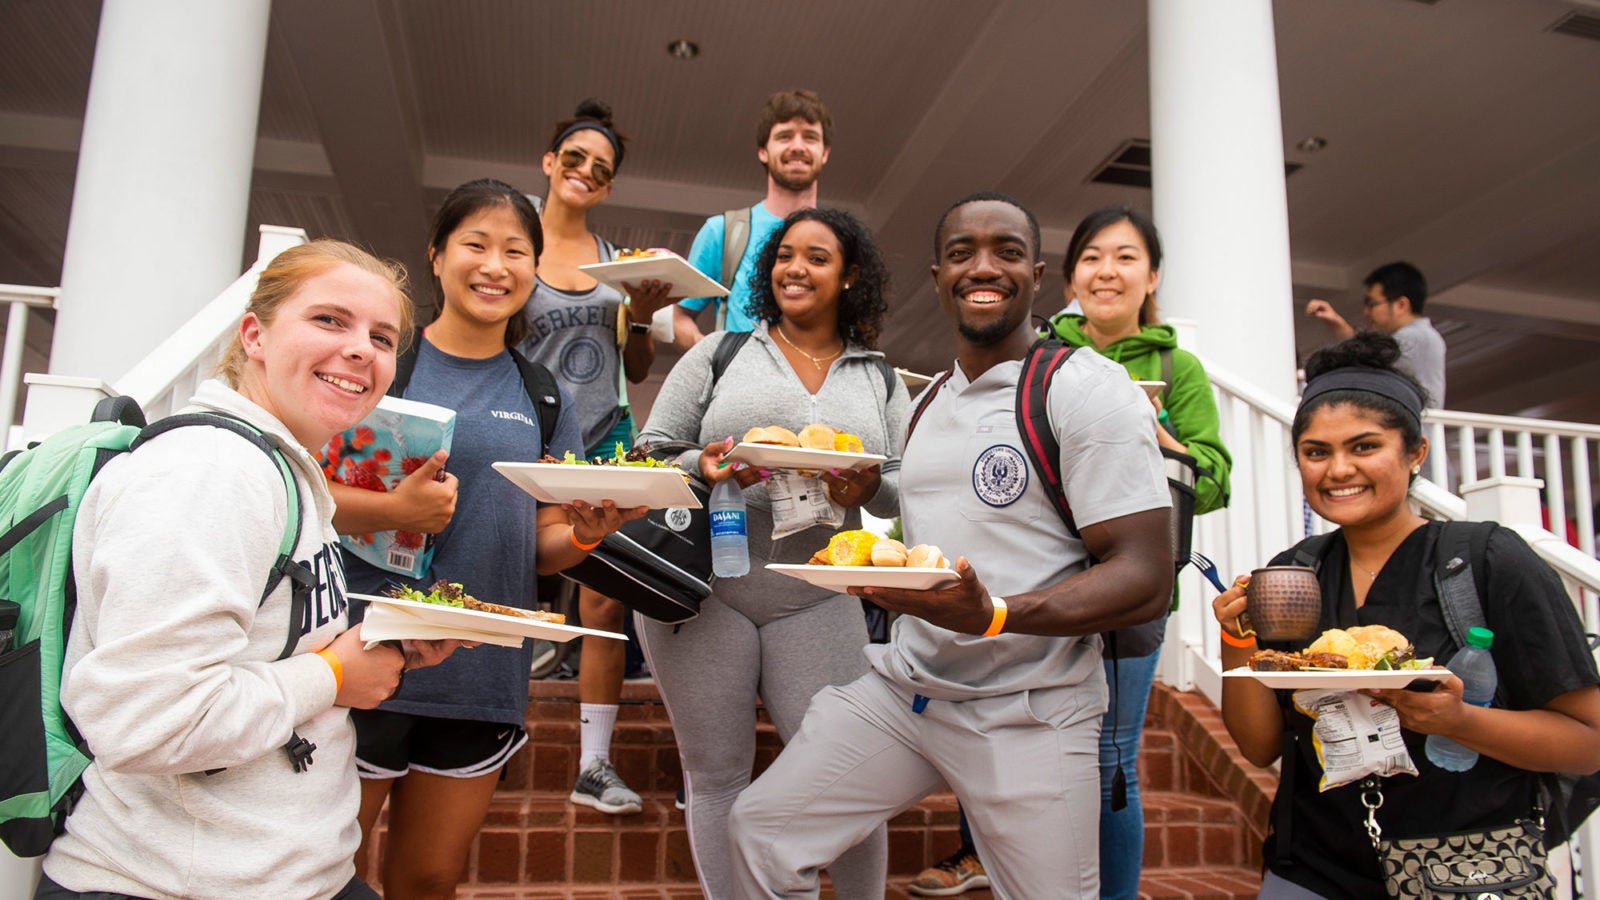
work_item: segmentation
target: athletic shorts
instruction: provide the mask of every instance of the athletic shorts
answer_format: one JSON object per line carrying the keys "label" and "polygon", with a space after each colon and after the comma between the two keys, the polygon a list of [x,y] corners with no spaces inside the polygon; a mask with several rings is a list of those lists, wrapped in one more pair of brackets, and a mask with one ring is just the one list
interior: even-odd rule
{"label": "athletic shorts", "polygon": [[528,735],[524,728],[507,724],[421,716],[382,710],[351,709],[357,736],[356,761],[359,777],[373,779],[391,779],[416,771],[456,778],[474,778],[497,771],[528,741]]}

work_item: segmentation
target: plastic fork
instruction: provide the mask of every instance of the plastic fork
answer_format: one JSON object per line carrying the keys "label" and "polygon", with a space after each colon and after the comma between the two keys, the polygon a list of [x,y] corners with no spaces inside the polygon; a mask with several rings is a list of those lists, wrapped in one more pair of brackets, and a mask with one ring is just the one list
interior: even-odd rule
{"label": "plastic fork", "polygon": [[1215,586],[1219,593],[1227,590],[1220,578],[1216,564],[1210,559],[1197,550],[1191,550],[1190,560],[1205,577]]}

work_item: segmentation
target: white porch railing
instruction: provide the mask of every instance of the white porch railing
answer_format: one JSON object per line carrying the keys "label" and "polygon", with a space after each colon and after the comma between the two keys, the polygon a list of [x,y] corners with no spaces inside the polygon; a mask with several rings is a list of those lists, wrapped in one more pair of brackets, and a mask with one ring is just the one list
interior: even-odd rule
{"label": "white porch railing", "polygon": [[257,261],[112,386],[90,379],[33,374],[25,376],[30,392],[22,433],[30,440],[71,424],[88,420],[96,403],[104,397],[122,395],[136,399],[150,421],[170,414],[185,405],[199,383],[210,377],[233,335],[233,331],[264,267],[283,250],[307,241],[306,232],[297,228],[261,225]]}
{"label": "white porch railing", "polygon": [[53,309],[60,294],[59,288],[50,288],[0,284],[0,302],[7,306],[7,321],[3,351],[0,351],[0,423],[4,428],[8,447],[12,442],[9,436],[16,425],[16,405],[21,392],[23,359],[26,349],[26,337],[31,311],[35,307]]}

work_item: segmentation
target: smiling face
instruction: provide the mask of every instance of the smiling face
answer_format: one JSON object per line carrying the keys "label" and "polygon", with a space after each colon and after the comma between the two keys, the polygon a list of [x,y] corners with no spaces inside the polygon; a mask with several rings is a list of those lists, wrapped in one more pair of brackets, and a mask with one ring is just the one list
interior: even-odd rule
{"label": "smiling face", "polygon": [[240,324],[240,337],[248,362],[238,385],[239,392],[281,421],[304,447],[316,451],[335,434],[352,426],[372,411],[393,380],[400,331],[400,299],[392,283],[347,263],[339,263],[310,278],[278,308],[270,323],[249,312]]}
{"label": "smiling face", "polygon": [[1369,527],[1408,513],[1407,494],[1413,469],[1420,467],[1428,452],[1425,439],[1415,451],[1408,452],[1400,429],[1383,426],[1377,413],[1349,403],[1334,403],[1316,410],[1296,442],[1296,455],[1305,495],[1313,510],[1327,520],[1342,527]]}
{"label": "smiling face", "polygon": [[509,204],[495,203],[468,215],[444,241],[442,250],[429,249],[433,272],[440,282],[444,299],[442,316],[461,317],[474,325],[500,326],[521,311],[533,289],[535,270],[533,243],[521,221]]}
{"label": "smiling face", "polygon": [[823,125],[798,117],[776,124],[771,128],[766,144],[758,149],[758,157],[775,183],[790,191],[802,191],[812,186],[817,180],[829,154],[829,148],[823,143]]}
{"label": "smiling face", "polygon": [[600,131],[585,128],[570,135],[556,151],[544,154],[541,167],[550,181],[549,195],[568,205],[584,209],[592,208],[609,196],[615,171],[615,151],[608,139]]}
{"label": "smiling face", "polygon": [[1076,297],[1096,337],[1108,338],[1106,342],[1137,333],[1140,327],[1140,310],[1155,291],[1159,274],[1151,269],[1149,251],[1139,231],[1130,221],[1122,220],[1102,229],[1085,243],[1072,272],[1068,298]]}
{"label": "smiling face", "polygon": [[793,225],[780,239],[771,276],[773,295],[785,319],[800,323],[820,317],[837,321],[841,287],[855,274],[845,272],[843,251],[837,236],[830,227],[816,220],[802,220]]}
{"label": "smiling face", "polygon": [[1027,322],[1045,266],[1042,260],[1037,261],[1027,216],[1021,209],[1003,201],[979,200],[956,207],[946,217],[937,239],[939,257],[932,270],[942,308],[955,320],[960,337],[975,345],[992,345],[1004,340]]}

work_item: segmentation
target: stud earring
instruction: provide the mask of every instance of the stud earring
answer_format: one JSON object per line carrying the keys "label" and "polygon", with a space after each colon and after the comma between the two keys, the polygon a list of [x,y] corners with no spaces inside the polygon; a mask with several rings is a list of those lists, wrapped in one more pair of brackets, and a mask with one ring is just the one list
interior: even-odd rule
{"label": "stud earring", "polygon": [[1414,466],[1411,470],[1411,474],[1416,475],[1420,474],[1420,465]]}

